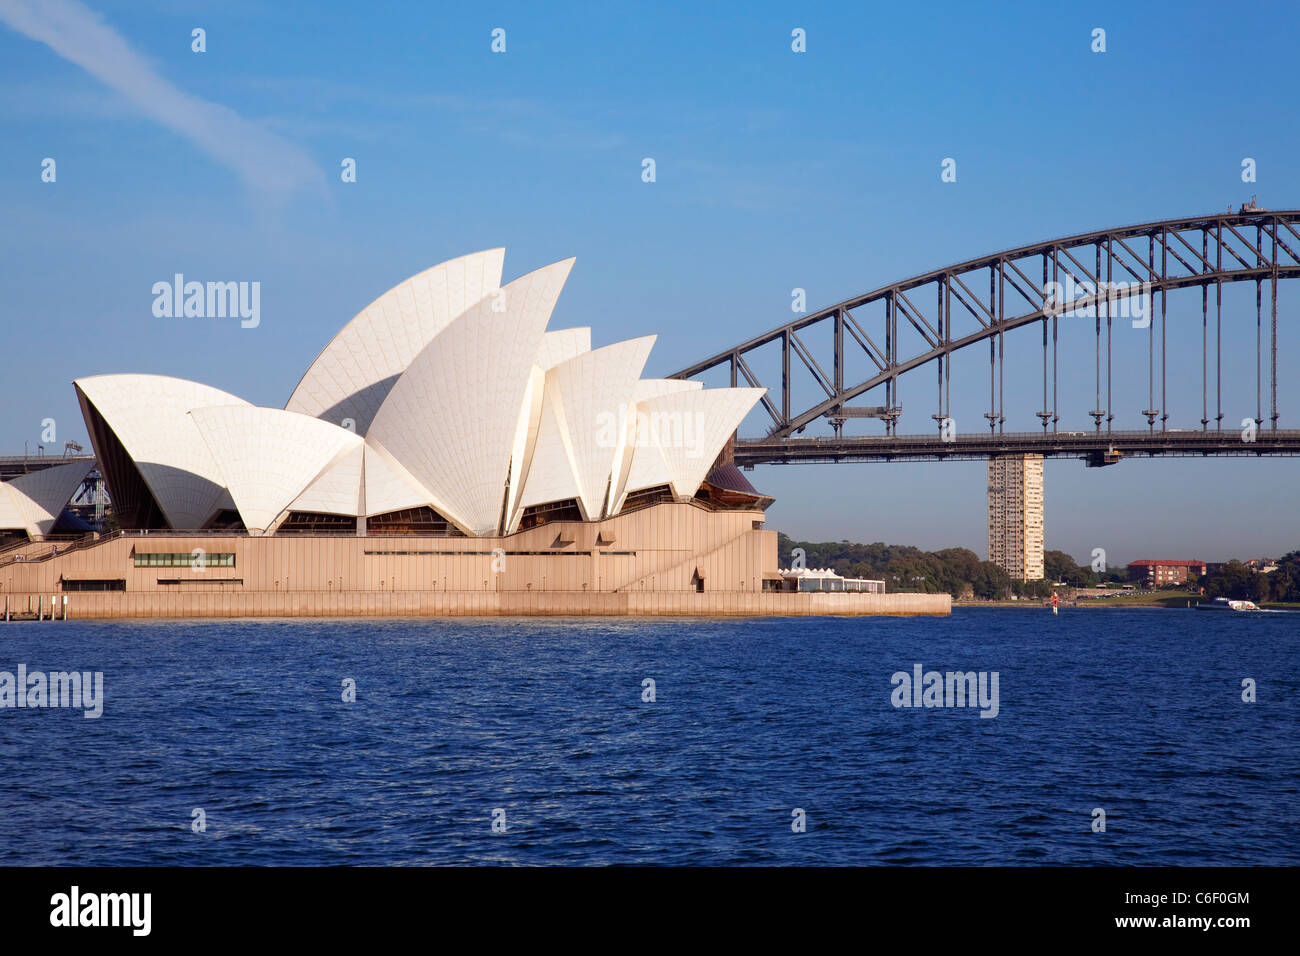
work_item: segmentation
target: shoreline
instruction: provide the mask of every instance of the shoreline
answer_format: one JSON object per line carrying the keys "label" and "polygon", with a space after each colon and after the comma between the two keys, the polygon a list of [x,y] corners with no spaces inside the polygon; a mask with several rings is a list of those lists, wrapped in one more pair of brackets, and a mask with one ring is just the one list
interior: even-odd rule
{"label": "shoreline", "polygon": [[[1204,599],[1194,603],[1189,607],[1185,605],[1171,605],[1155,603],[1133,603],[1117,600],[1107,600],[1103,599],[1079,604],[1059,604],[1060,609],[1087,609],[1172,610],[1194,610],[1197,603],[1212,603]],[[955,600],[951,603],[953,608],[964,607],[1008,608],[1031,610],[1050,610],[1051,604],[1036,604],[1028,602],[959,601]],[[1258,605],[1261,610],[1288,611],[1300,611],[1300,605],[1271,603]]]}

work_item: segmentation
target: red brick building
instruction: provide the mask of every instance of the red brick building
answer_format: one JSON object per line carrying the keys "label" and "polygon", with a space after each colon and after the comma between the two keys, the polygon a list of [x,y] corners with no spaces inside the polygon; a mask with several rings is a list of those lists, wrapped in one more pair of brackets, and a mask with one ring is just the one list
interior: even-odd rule
{"label": "red brick building", "polygon": [[1128,563],[1128,580],[1154,589],[1172,585],[1186,584],[1190,573],[1202,576],[1207,572],[1206,562],[1198,560],[1158,559],[1143,559]]}

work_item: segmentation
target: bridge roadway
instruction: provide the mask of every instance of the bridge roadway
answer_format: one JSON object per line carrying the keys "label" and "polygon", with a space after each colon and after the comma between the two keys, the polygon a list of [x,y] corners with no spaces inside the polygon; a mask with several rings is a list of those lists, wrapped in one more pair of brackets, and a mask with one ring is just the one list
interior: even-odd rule
{"label": "bridge roadway", "polygon": [[76,462],[94,462],[94,455],[46,456],[30,456],[16,455],[14,456],[0,456],[0,480],[10,480],[21,475],[60,465]]}
{"label": "bridge roadway", "polygon": [[[1135,457],[1262,456],[1300,456],[1300,430],[1275,430],[1265,427],[1258,429],[1253,442],[1244,441],[1241,430],[1171,429],[1167,430],[1022,432],[957,434],[948,442],[934,435],[738,439],[735,448],[735,464],[742,466],[812,462],[974,459],[1007,454],[1037,454],[1054,458],[1080,458],[1090,465],[1104,465]],[[0,480],[9,480],[20,475],[71,462],[93,461],[93,456],[0,456]]]}
{"label": "bridge roadway", "polygon": [[1300,456],[1300,430],[1275,430],[1260,427],[1252,441],[1244,440],[1242,430],[1192,430],[1080,431],[958,434],[945,441],[937,434],[866,437],[828,437],[740,439],[735,446],[735,464],[747,468],[759,464],[786,464],[815,462],[974,459],[1010,454],[1037,454],[1054,458],[1080,458],[1090,466],[1112,465],[1126,458],[1165,456],[1177,457],[1218,456]]}

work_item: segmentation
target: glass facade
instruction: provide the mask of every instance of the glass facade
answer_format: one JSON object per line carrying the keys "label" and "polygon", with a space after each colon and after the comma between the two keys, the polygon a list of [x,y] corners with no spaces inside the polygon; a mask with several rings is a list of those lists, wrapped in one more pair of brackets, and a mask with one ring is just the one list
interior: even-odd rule
{"label": "glass facade", "polygon": [[188,552],[177,553],[155,552],[138,552],[133,555],[135,567],[202,567],[209,568],[235,566],[235,555],[231,553],[206,553],[196,554]]}

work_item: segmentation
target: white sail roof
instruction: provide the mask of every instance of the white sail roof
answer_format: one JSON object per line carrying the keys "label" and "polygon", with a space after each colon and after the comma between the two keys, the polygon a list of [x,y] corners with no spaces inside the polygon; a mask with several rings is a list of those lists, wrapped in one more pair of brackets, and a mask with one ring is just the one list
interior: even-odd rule
{"label": "white sail roof", "polygon": [[567,360],[590,350],[590,327],[548,331],[544,334],[529,381],[512,448],[510,477],[506,503],[507,528],[513,528],[521,512],[520,497],[524,476],[529,473],[542,419],[546,371]]}
{"label": "white sail roof", "polygon": [[672,483],[672,472],[655,438],[647,428],[634,423],[629,429],[628,444],[630,455],[624,459],[628,462],[625,475],[621,479],[621,486],[615,497],[615,503],[612,510],[616,512],[622,508],[625,498],[629,493]]}
{"label": "white sail roof", "polygon": [[590,327],[546,331],[535,363],[544,371],[580,354],[591,350]]}
{"label": "white sail roof", "polygon": [[352,418],[356,432],[364,436],[391,388],[416,355],[452,321],[499,287],[505,251],[499,248],[479,252],[436,265],[408,279],[383,294],[349,322],[323,350],[304,375],[286,404],[286,410],[324,418],[338,425]]}
{"label": "white sail roof", "polygon": [[273,530],[278,520],[309,485],[345,450],[361,446],[363,439],[351,431],[313,417],[284,410],[243,405],[195,408],[190,414],[219,467],[246,528],[253,533]]}
{"label": "white sail roof", "polygon": [[638,403],[667,394],[683,391],[701,390],[703,386],[702,382],[678,379],[640,379],[636,384],[634,399]]}
{"label": "white sail roof", "polygon": [[468,534],[489,535],[499,531],[511,456],[529,382],[545,328],[574,260],[568,259],[523,276],[474,306],[444,329],[413,359],[377,413],[368,432],[446,507],[437,510]]}
{"label": "white sail roof", "polygon": [[[635,413],[629,416],[625,450],[616,466],[616,472],[610,488],[610,512],[615,514],[628,492],[671,483],[670,471],[656,443],[649,439],[647,427],[638,424],[640,416]],[[674,379],[641,379],[636,384],[634,398],[637,408],[649,400],[663,395],[687,391],[699,391],[703,386],[702,382]],[[646,432],[647,437],[643,445],[638,446],[637,439],[638,430]]]}
{"label": "white sail roof", "polygon": [[0,483],[0,529],[10,530],[23,529],[32,537],[50,534],[60,514],[82,482],[94,466],[94,462],[80,461],[46,468]]}
{"label": "white sail roof", "polygon": [[364,443],[357,443],[346,447],[291,504],[288,510],[350,516],[359,516],[362,512],[362,482],[364,451]]}
{"label": "white sail roof", "polygon": [[509,528],[514,528],[524,508],[540,504],[581,497],[582,491],[567,441],[567,429],[563,423],[563,412],[558,394],[551,390],[544,388],[540,414],[535,431],[532,451],[528,461],[528,471],[523,481],[522,494],[513,498]]}
{"label": "white sail roof", "polygon": [[678,498],[693,496],[727,441],[766,390],[761,388],[720,388],[670,391],[638,403],[636,434],[631,440],[634,448],[630,469],[617,503],[620,509],[628,493],[667,484]]}
{"label": "white sail roof", "polygon": [[[494,535],[517,528],[526,508],[575,498],[588,521],[618,512],[629,493],[666,484],[676,496],[693,496],[730,435],[762,394],[762,389],[703,389],[699,382],[639,378],[655,338],[647,336],[592,351],[589,327],[545,330],[574,260],[564,260],[499,287],[503,252],[497,248],[443,263],[393,287],[345,326],[304,375],[285,409],[254,408],[235,396],[197,383],[151,375],[95,376],[76,382],[80,400],[100,459],[118,470],[108,480],[124,482],[124,514],[152,494],[171,528],[202,528],[220,509],[237,508],[250,532],[274,532],[290,510],[366,517],[428,506],[468,535]],[[9,488],[0,489],[0,517],[29,526],[26,508]],[[124,450],[148,486],[148,495],[118,463]],[[135,520],[157,525],[158,517],[145,507]]]}
{"label": "white sail roof", "polygon": [[365,515],[370,516],[425,506],[429,506],[442,513],[442,507],[429,490],[425,488],[371,436],[365,443],[364,480],[364,497]]}
{"label": "white sail roof", "polygon": [[33,530],[30,526],[28,516],[23,504],[23,496],[13,494],[9,487],[10,482],[0,482],[0,530],[16,530],[21,529],[32,535]]}
{"label": "white sail roof", "polygon": [[[229,502],[222,473],[187,413],[193,408],[216,405],[249,405],[241,398],[203,384],[164,376],[141,374],[97,375],[75,380],[74,385],[99,414],[132,459],[171,527],[180,530],[201,528],[213,514]],[[106,450],[96,448],[96,455],[102,458]]]}
{"label": "white sail roof", "polygon": [[579,500],[584,516],[590,520],[602,517],[611,475],[621,457],[626,433],[625,424],[632,406],[636,384],[656,337],[646,336],[583,353],[550,369],[546,374],[544,406],[536,444],[520,504],[522,508],[575,496]]}
{"label": "white sail roof", "polygon": [[680,497],[693,496],[708,473],[722,448],[766,390],[762,388],[719,388],[672,392],[638,404],[638,415],[646,415],[649,429],[667,468],[673,493]]}
{"label": "white sail roof", "polygon": [[533,364],[519,415],[511,455],[510,472],[506,506],[506,530],[513,530],[516,525],[518,516],[522,513],[520,503],[525,476],[529,473],[537,445],[537,441],[543,418],[546,372],[539,364]]}

